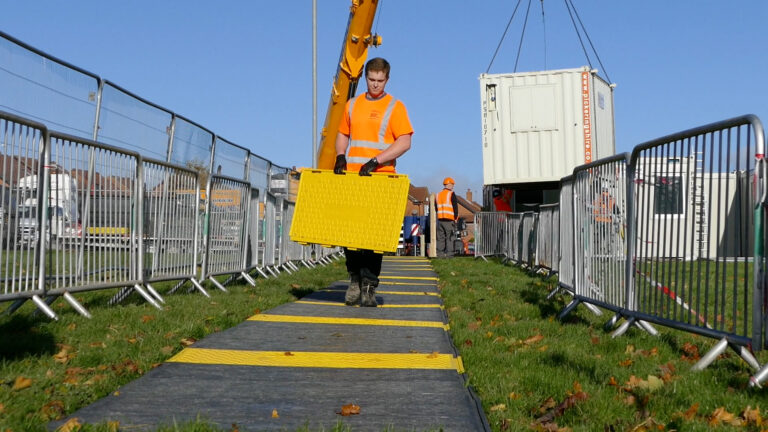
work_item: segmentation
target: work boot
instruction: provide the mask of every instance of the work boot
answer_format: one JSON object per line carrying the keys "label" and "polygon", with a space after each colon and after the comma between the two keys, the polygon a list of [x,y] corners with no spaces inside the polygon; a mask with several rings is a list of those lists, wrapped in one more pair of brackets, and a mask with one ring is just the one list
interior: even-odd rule
{"label": "work boot", "polygon": [[376,285],[375,281],[369,279],[363,278],[361,284],[362,297],[361,298],[361,305],[364,307],[377,307],[377,302],[375,296]]}
{"label": "work boot", "polygon": [[358,304],[360,301],[361,294],[360,283],[360,279],[359,275],[350,273],[350,283],[347,289],[345,296],[345,304],[350,306]]}

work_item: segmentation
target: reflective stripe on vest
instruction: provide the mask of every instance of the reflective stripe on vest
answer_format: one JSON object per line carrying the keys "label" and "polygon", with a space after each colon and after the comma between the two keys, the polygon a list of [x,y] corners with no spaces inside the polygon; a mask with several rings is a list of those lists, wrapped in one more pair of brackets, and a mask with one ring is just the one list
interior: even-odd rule
{"label": "reflective stripe on vest", "polygon": [[455,216],[451,199],[453,191],[447,189],[443,189],[442,191],[437,194],[436,203],[437,219],[446,219],[455,220]]}
{"label": "reflective stripe on vest", "polygon": [[[382,118],[378,133],[378,142],[362,140],[351,139],[352,131],[351,129],[354,104],[357,98],[351,100],[349,107],[350,129],[350,146],[349,155],[347,161],[349,171],[359,171],[361,166],[390,146],[391,144],[385,142],[385,134],[394,108],[397,101],[393,96],[387,107]],[[395,160],[383,163],[380,163],[378,167],[375,171],[382,172],[395,172]],[[366,97],[363,94],[359,97]]]}

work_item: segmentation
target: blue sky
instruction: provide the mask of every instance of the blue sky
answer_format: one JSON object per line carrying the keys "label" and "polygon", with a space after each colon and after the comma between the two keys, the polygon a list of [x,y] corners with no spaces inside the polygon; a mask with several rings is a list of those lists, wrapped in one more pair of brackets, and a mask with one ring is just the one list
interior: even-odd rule
{"label": "blue sky", "polygon": [[[311,166],[312,148],[312,0],[292,1],[114,1],[6,0],[2,5],[1,30],[33,46],[109,80],[130,91],[201,124],[221,136],[283,166]],[[573,0],[606,70],[602,70],[592,52],[592,65],[616,84],[615,97],[616,150],[623,153],[639,143],[673,132],[751,112],[768,122],[768,57],[765,52],[768,42],[768,0],[645,0],[641,1]],[[444,176],[456,178],[458,193],[472,188],[477,200],[482,186],[479,74],[485,72],[515,6],[516,0],[381,0],[375,29],[383,36],[383,45],[368,54],[387,58],[393,66],[388,91],[406,103],[415,131],[412,150],[398,161],[398,171],[410,175],[413,183],[437,191]],[[562,0],[533,0],[517,71],[574,68],[588,64]],[[318,130],[322,126],[348,17],[349,0],[318,0]],[[513,72],[527,4],[524,0],[491,69],[491,73]]]}

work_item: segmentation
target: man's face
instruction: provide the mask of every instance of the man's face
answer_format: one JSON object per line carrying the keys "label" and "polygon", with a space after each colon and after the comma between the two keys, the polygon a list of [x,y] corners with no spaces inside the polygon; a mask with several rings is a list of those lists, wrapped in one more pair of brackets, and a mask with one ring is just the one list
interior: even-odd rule
{"label": "man's face", "polygon": [[388,80],[384,71],[370,71],[366,74],[367,90],[370,95],[375,97],[378,96],[384,92],[385,86]]}

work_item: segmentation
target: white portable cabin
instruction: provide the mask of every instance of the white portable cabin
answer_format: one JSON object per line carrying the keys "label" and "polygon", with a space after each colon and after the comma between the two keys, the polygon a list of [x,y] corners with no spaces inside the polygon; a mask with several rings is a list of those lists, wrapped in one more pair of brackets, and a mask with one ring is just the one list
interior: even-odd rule
{"label": "white portable cabin", "polygon": [[596,69],[583,68],[502,74],[483,74],[479,76],[481,90],[483,175],[485,185],[511,185],[525,183],[555,182],[572,173],[575,167],[615,153],[613,96],[613,86],[598,76]]}

